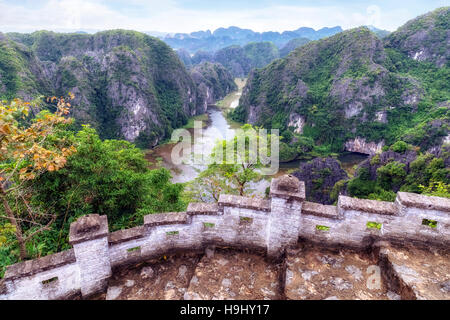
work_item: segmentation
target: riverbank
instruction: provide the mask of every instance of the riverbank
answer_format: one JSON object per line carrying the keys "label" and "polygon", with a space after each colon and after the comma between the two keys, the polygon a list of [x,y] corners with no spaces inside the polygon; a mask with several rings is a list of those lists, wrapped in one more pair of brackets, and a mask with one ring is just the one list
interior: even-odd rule
{"label": "riverbank", "polygon": [[[183,128],[188,130],[192,137],[196,136],[200,138],[192,141],[192,154],[198,156],[199,154],[210,155],[214,146],[218,141],[231,139],[235,136],[235,131],[242,124],[234,123],[226,117],[227,110],[231,110],[233,106],[237,106],[247,79],[236,78],[235,81],[239,89],[229,94],[214,106],[209,106],[206,113],[189,119],[189,121]],[[198,163],[190,163],[174,164],[172,160],[172,151],[177,145],[177,143],[168,142],[146,151],[146,158],[150,163],[150,168],[155,169],[163,167],[171,171],[172,175],[172,182],[177,183],[184,183],[192,181],[198,176],[200,172],[206,169],[205,165]],[[203,126],[200,132],[194,130],[194,121],[203,121]]]}
{"label": "riverbank", "polygon": [[[188,130],[193,138],[196,135],[201,138],[192,141],[192,154],[197,155],[202,154],[207,155],[211,154],[213,147],[221,140],[229,140],[233,138],[237,129],[243,124],[234,122],[227,116],[228,112],[232,110],[239,104],[239,100],[245,85],[246,79],[234,79],[238,86],[238,90],[229,94],[214,106],[209,106],[207,112],[203,115],[191,118],[188,123],[184,128]],[[174,164],[172,161],[172,152],[177,143],[167,143],[156,147],[146,153],[146,158],[151,163],[150,167],[153,169],[164,167],[171,171],[173,177],[171,182],[178,183],[184,183],[192,181],[197,178],[201,171],[206,170],[207,166],[199,163],[191,163]],[[306,162],[312,159],[304,159],[284,163],[280,163],[280,167],[278,173],[272,176],[266,176],[259,182],[251,186],[255,194],[264,197],[266,189],[269,185],[272,178],[291,173],[298,169],[301,163]],[[345,153],[338,156],[337,158],[341,163],[342,168],[346,171],[350,178],[353,177],[357,165],[358,165],[367,158],[367,155],[352,153]],[[196,132],[193,127],[194,121],[203,121],[203,127],[200,132]]]}

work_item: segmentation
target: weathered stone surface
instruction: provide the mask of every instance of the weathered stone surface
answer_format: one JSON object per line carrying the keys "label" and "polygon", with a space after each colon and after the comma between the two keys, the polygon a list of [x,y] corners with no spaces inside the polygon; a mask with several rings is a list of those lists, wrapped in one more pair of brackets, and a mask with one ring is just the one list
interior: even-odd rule
{"label": "weathered stone surface", "polygon": [[[246,248],[263,251],[269,258],[282,260],[285,249],[297,245],[299,238],[323,245],[369,248],[374,241],[387,240],[403,245],[421,245],[429,248],[444,247],[450,242],[448,226],[450,222],[446,204],[448,200],[400,193],[396,203],[354,199],[340,196],[337,208],[303,201],[304,187],[300,182],[298,192],[294,193],[296,182],[288,177],[282,192],[275,180],[269,200],[222,195],[218,204],[207,205],[201,204],[190,206],[191,213],[196,212],[203,214],[171,213],[150,215],[143,218],[146,225],[109,234],[106,216],[91,215],[83,217],[71,225],[70,241],[75,249],[9,267],[0,290],[0,299],[61,299],[80,293],[85,297],[105,290],[114,269],[160,257],[176,251],[201,251],[205,249],[206,258],[225,268],[230,260],[217,258],[213,246]],[[343,291],[355,286],[354,282],[347,279],[343,274],[351,275],[355,280],[365,276],[364,270],[353,260],[343,267],[339,257],[333,258],[322,257],[317,259],[325,265],[333,265],[343,269],[341,274],[332,276],[326,284]],[[398,280],[400,289],[389,289],[404,298],[417,296],[406,282],[422,273],[410,267],[396,267],[385,258],[380,258],[381,262],[394,280],[401,278],[396,274],[405,274],[405,281]],[[199,298],[203,293],[199,291],[186,294],[173,287],[174,283],[168,283],[163,298]],[[157,270],[152,268],[139,271],[140,280],[157,281]],[[175,278],[190,278],[189,264],[180,264],[173,273]],[[300,277],[305,281],[313,281],[322,271],[310,268],[302,270]],[[234,288],[234,277],[225,274],[220,280],[224,288]],[[440,292],[449,293],[450,280],[443,278],[438,285]],[[260,297],[271,298],[272,287],[262,287]],[[138,283],[137,279],[127,278],[127,288],[135,287],[130,281]],[[371,295],[361,291],[357,298],[370,299]],[[287,279],[295,275],[295,271],[287,269]],[[197,276],[190,282],[194,284],[201,279]],[[226,298],[225,293],[213,298]],[[230,292],[229,299],[238,293]],[[324,298],[338,296],[327,294]],[[239,293],[244,298],[248,293]]]}
{"label": "weathered stone surface", "polygon": [[287,267],[286,271],[285,290],[286,298],[293,300],[317,300],[321,299],[334,300],[354,300],[358,299],[367,300],[372,300],[387,299],[386,295],[387,291],[382,281],[380,288],[368,288],[367,283],[371,274],[367,271],[370,266],[376,266],[377,260],[365,253],[344,249],[324,249],[308,244],[300,244],[296,247],[287,251],[286,263]]}
{"label": "weathered stone surface", "polygon": [[397,195],[397,201],[402,205],[409,207],[424,209],[441,211],[446,212],[450,212],[450,199],[446,198],[430,196],[426,196],[412,193],[400,192]]}
{"label": "weathered stone surface", "polygon": [[227,195],[221,194],[219,197],[218,205],[222,208],[225,206],[241,208],[257,210],[264,211],[270,211],[270,201],[259,198],[250,198],[233,195]]}
{"label": "weathered stone surface", "polygon": [[4,276],[4,280],[11,280],[32,275],[38,273],[51,269],[52,269],[68,264],[76,262],[75,254],[73,249],[68,250],[41,258],[27,261],[8,266]]}
{"label": "weathered stone surface", "polygon": [[299,192],[300,188],[300,181],[293,176],[291,175],[285,175],[281,177],[280,177],[277,184],[278,190],[282,191],[293,192]]}
{"label": "weathered stone surface", "polygon": [[306,197],[305,192],[305,186],[304,182],[299,180],[293,176],[289,175],[286,175],[276,179],[272,179],[270,190],[270,195],[288,200],[304,201]]}
{"label": "weathered stone surface", "polygon": [[143,226],[138,226],[138,227],[127,229],[121,230],[114,232],[110,233],[108,236],[108,240],[110,244],[116,244],[140,238],[144,236],[145,230]]}
{"label": "weathered stone surface", "polygon": [[146,279],[151,278],[153,277],[155,273],[152,267],[148,266],[143,268],[142,267],[140,275],[142,279]]}
{"label": "weathered stone surface", "polygon": [[80,218],[70,226],[69,239],[70,244],[74,244],[103,237],[108,234],[108,223],[106,215],[102,216],[95,214],[90,214],[92,215],[87,215]]}
{"label": "weathered stone surface", "polygon": [[[450,299],[449,292],[450,288],[448,251],[428,251],[406,248],[393,248],[386,242],[377,242],[376,248],[381,248],[380,254],[374,254],[342,248],[326,248],[309,243],[302,243],[287,251],[285,277],[281,276],[281,265],[266,261],[261,255],[225,249],[209,249],[215,253],[201,256],[193,254],[177,255],[153,260],[116,272],[110,280],[107,292],[94,299],[163,299],[168,300],[183,299],[187,300],[270,299],[302,299],[347,300],[351,299],[372,300],[387,299],[391,300],[410,299]],[[394,274],[396,278],[383,276],[387,273]],[[388,255],[388,264],[381,262]],[[399,280],[403,287],[396,284]],[[284,292],[279,291],[284,287]]]}
{"label": "weathered stone surface", "polygon": [[[116,300],[182,300],[194,272],[194,270],[200,258],[197,254],[188,253],[178,255],[164,256],[159,259],[150,260],[126,269],[118,270],[109,281],[107,294],[101,294],[93,298],[100,300],[112,298]],[[130,281],[134,284],[130,286]]]}
{"label": "weathered stone surface", "polygon": [[302,208],[302,212],[303,214],[307,214],[325,217],[328,218],[338,219],[338,214],[337,207],[335,206],[323,205],[315,203],[305,201],[303,204]]}
{"label": "weathered stone surface", "polygon": [[165,225],[180,224],[186,224],[188,220],[188,215],[184,212],[175,212],[171,213],[166,213],[152,214],[144,216],[144,225],[148,227]]}
{"label": "weathered stone surface", "polygon": [[381,152],[384,145],[384,141],[378,142],[368,142],[363,138],[357,137],[354,139],[350,140],[345,143],[345,150],[350,152],[354,152],[371,155],[374,155]]}
{"label": "weathered stone surface", "polygon": [[280,299],[280,291],[279,278],[280,266],[267,263],[262,256],[240,252],[224,250],[217,250],[214,256],[210,258],[204,256],[195,269],[195,273],[184,297],[185,300],[196,300],[200,299],[211,300],[227,300]]}
{"label": "weathered stone surface", "polygon": [[106,300],[116,300],[120,295],[122,291],[122,287],[108,287],[108,289],[106,295]]}
{"label": "weathered stone surface", "polygon": [[190,215],[212,215],[219,214],[219,210],[218,205],[217,203],[189,203],[187,210],[187,214]]}
{"label": "weathered stone surface", "polygon": [[395,203],[387,202],[372,200],[360,199],[352,198],[345,196],[339,196],[338,205],[341,209],[354,210],[371,213],[385,215],[396,215],[398,212],[398,208]]}
{"label": "weathered stone surface", "polygon": [[387,246],[380,250],[380,258],[384,260],[384,266],[383,270],[385,277],[390,279],[392,289],[400,293],[402,299],[437,300],[450,300],[450,293],[448,289],[450,281],[450,250],[438,249],[424,249],[409,247]]}

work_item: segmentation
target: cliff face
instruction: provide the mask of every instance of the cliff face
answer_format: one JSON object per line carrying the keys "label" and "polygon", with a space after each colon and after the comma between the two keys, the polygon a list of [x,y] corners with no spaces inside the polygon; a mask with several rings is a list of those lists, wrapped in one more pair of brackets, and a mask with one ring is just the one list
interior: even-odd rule
{"label": "cliff face", "polygon": [[200,100],[204,102],[204,111],[206,111],[207,106],[210,104],[215,104],[219,100],[225,97],[230,92],[237,90],[237,86],[230,72],[224,68],[221,64],[205,62],[194,67],[190,72],[191,76],[195,83],[198,89]]}
{"label": "cliff face", "polygon": [[[316,115],[326,110],[328,104],[333,106],[330,111],[341,124],[345,122],[355,128],[358,123],[365,122],[377,122],[376,113],[396,106],[387,98],[394,89],[391,82],[396,81],[402,86],[411,86],[411,96],[420,97],[420,88],[409,79],[397,76],[388,71],[384,65],[387,59],[381,41],[366,28],[359,28],[341,33],[333,37],[307,44],[297,49],[285,59],[275,61],[265,69],[253,71],[250,77],[240,104],[249,109],[256,109],[256,123],[264,123],[281,111],[285,114],[295,112],[305,117],[310,124],[320,121]],[[412,104],[415,99],[404,99],[397,101],[406,104]],[[395,92],[402,93],[402,87]]]}
{"label": "cliff face", "polygon": [[[284,59],[279,59],[262,69],[252,71],[240,101],[240,106],[234,113],[235,120],[245,121],[269,128],[277,128],[294,133],[302,133],[313,138],[317,144],[332,145],[334,151],[343,150],[372,153],[382,147],[382,143],[391,144],[399,139],[414,140],[414,144],[427,148],[434,145],[448,134],[449,110],[442,107],[449,98],[450,87],[448,81],[441,81],[449,76],[449,68],[444,66],[439,69],[432,65],[407,57],[403,51],[407,43],[416,41],[413,34],[406,42],[396,41],[414,21],[391,35],[385,43],[366,27],[349,30],[328,38],[308,43],[296,49]],[[448,8],[437,11],[427,16],[436,17],[433,23],[425,26],[416,34],[428,34],[430,40],[423,43],[416,39],[417,45],[426,46],[430,52],[439,51],[440,55],[429,55],[430,59],[440,65],[448,62],[448,47],[450,32],[448,25]],[[431,142],[424,129],[436,119],[440,119],[441,126]],[[293,119],[302,119],[301,129]],[[440,35],[439,40],[433,35]]]}
{"label": "cliff face", "polygon": [[381,152],[384,145],[384,142],[382,141],[378,143],[372,142],[366,142],[366,140],[358,137],[356,139],[350,140],[345,143],[345,150],[352,152],[354,152],[371,155]]}
{"label": "cliff face", "polygon": [[[138,32],[115,30],[90,35],[80,34],[59,34],[51,32],[38,32],[28,35],[12,34],[8,36],[15,41],[4,39],[0,48],[4,52],[5,42],[14,47],[23,47],[32,66],[22,65],[23,69],[28,71],[35,83],[24,90],[11,90],[8,86],[1,94],[27,98],[38,93],[44,94],[63,95],[70,91],[75,94],[73,115],[81,123],[87,123],[97,128],[104,138],[124,138],[147,147],[154,145],[169,134],[171,130],[184,124],[189,117],[202,112],[204,103],[198,93],[194,82],[173,50],[161,41]],[[20,83],[30,83],[26,73],[18,72],[17,78]],[[48,85],[41,85],[38,79],[48,79]],[[2,75],[0,88],[6,86]],[[2,68],[2,74],[11,72]]]}
{"label": "cliff face", "polygon": [[433,63],[440,67],[442,67],[450,62],[450,7],[444,7],[424,15],[418,17],[410,21],[389,36],[385,40],[386,46],[390,48],[395,48],[406,54],[412,59],[419,61],[424,61]]}

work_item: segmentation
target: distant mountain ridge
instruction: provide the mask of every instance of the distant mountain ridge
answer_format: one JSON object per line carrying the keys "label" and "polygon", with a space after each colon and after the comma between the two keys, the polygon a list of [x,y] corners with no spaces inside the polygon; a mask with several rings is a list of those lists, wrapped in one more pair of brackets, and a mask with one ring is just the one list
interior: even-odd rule
{"label": "distant mountain ridge", "polygon": [[200,51],[191,57],[185,49],[176,50],[179,57],[188,68],[205,62],[217,63],[223,65],[230,73],[234,77],[246,77],[253,68],[260,68],[264,67],[274,60],[279,58],[279,50],[272,42],[253,42],[242,47],[238,45],[233,45],[219,50],[215,53]]}
{"label": "distant mountain ridge", "polygon": [[327,27],[316,30],[312,28],[302,27],[294,31],[275,32],[271,31],[259,33],[249,29],[242,29],[238,27],[232,26],[228,28],[220,28],[212,32],[210,30],[187,33],[179,33],[172,35],[168,35],[161,39],[175,49],[184,49],[191,53],[194,53],[200,50],[205,51],[217,51],[223,48],[233,45],[238,45],[243,46],[252,42],[264,42],[269,41],[273,43],[279,48],[283,47],[291,40],[299,38],[305,38],[311,40],[316,40],[334,35],[344,30],[339,26],[329,28]]}

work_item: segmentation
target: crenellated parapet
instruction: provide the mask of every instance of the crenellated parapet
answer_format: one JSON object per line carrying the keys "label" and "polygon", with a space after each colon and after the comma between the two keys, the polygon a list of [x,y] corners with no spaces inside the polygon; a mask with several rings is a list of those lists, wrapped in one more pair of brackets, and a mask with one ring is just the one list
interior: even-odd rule
{"label": "crenellated parapet", "polygon": [[201,250],[210,245],[246,248],[264,250],[269,258],[279,258],[288,247],[295,245],[300,238],[323,244],[357,247],[365,247],[377,240],[382,240],[400,243],[419,243],[426,246],[448,246],[450,242],[450,199],[399,192],[394,203],[339,196],[337,206],[322,205],[305,201],[305,184],[291,175],[272,180],[269,200],[228,195],[220,195],[218,203],[191,203],[185,212],[153,214],[144,216],[144,225],[114,232],[108,232],[107,216],[89,215],[82,217],[71,225],[69,238],[73,249],[45,257],[9,266],[0,285],[0,299],[65,299],[78,294],[86,297],[104,290],[115,268],[157,257],[179,250]]}

